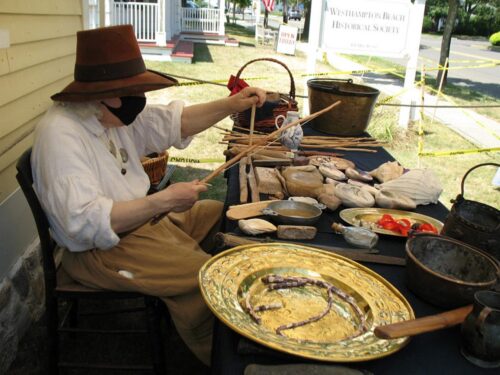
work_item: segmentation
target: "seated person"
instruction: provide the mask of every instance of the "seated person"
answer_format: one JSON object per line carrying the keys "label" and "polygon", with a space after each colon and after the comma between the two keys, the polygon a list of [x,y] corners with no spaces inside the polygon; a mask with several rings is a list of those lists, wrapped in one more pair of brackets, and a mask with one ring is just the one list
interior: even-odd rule
{"label": "seated person", "polygon": [[[167,105],[146,105],[145,92],[165,88],[176,84],[175,79],[161,73],[146,70],[131,25],[124,25],[78,32],[74,81],[52,98],[55,102],[38,124],[31,158],[35,190],[48,217],[54,239],[66,249],[62,259],[62,267],[73,278],[85,286],[120,291],[135,291],[159,297],[166,303],[179,334],[196,356],[207,365],[210,360],[212,325],[213,318],[200,294],[197,277],[200,268],[210,257],[199,245],[221,218],[222,204],[216,201],[198,201],[199,193],[207,190],[206,185],[197,181],[176,183],[154,194],[146,196],[150,183],[140,161],[141,157],[152,152],[160,152],[172,146],[183,148],[189,144],[192,136],[206,129],[231,113],[262,105],[265,99],[265,91],[249,87],[230,97],[202,104],[184,107],[182,102],[174,101]],[[151,224],[151,219],[165,212],[169,214],[157,224]]]}

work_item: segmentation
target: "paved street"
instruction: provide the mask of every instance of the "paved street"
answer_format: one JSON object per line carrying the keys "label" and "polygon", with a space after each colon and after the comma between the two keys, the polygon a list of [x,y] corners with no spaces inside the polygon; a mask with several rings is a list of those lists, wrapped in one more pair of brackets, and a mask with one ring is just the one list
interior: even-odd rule
{"label": "paved street", "polygon": [[[469,40],[452,38],[450,53],[450,69],[448,75],[448,82],[457,85],[468,87],[476,91],[484,93],[500,99],[500,52],[492,51],[487,48],[491,44],[486,40]],[[424,65],[428,69],[432,69],[436,68],[438,64],[442,37],[433,35],[423,34],[421,38],[419,59],[419,63]],[[401,59],[392,59],[392,61],[405,65],[405,61]],[[436,71],[429,70],[428,74],[436,77]]]}

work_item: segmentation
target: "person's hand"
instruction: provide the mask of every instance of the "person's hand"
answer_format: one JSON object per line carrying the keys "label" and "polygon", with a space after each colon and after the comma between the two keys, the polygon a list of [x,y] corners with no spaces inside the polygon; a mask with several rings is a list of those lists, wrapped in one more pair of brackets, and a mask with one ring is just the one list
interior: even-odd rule
{"label": "person's hand", "polygon": [[260,88],[252,87],[246,87],[236,94],[230,97],[231,101],[232,110],[235,112],[240,112],[252,107],[255,103],[257,107],[262,107],[262,106],[266,100],[266,92]]}
{"label": "person's hand", "polygon": [[157,193],[162,201],[165,211],[174,212],[182,212],[191,208],[198,199],[201,192],[207,191],[207,185],[196,180],[189,182],[185,182],[175,183],[169,186],[165,189]]}

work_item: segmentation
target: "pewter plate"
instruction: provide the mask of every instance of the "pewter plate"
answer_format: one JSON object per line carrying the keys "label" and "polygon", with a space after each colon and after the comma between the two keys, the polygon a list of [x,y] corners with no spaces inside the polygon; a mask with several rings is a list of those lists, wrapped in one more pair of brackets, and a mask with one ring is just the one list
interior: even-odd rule
{"label": "pewter plate", "polygon": [[[221,321],[240,334],[268,347],[297,356],[323,361],[342,362],[358,362],[387,356],[399,350],[408,342],[409,338],[390,340],[379,339],[373,334],[374,327],[415,318],[411,306],[395,287],[376,273],[358,263],[336,254],[305,246],[280,243],[239,246],[226,251],[206,262],[199,272],[199,281],[202,294],[208,306]],[[276,330],[279,325],[300,321],[317,314],[325,309],[328,297],[325,290],[313,285],[294,288],[269,291],[261,279],[268,274],[307,277],[325,281],[335,286],[351,296],[366,318],[367,331],[356,336],[359,328],[359,318],[352,306],[338,297],[334,298],[333,307],[324,318],[304,326],[283,331],[283,336],[277,335]],[[257,312],[262,321],[260,325],[251,318],[244,306],[249,292],[252,306],[279,302],[283,305],[281,309]]]}
{"label": "pewter plate", "polygon": [[431,217],[413,212],[400,210],[377,208],[351,208],[340,211],[340,217],[346,222],[355,226],[360,226],[360,221],[364,221],[369,223],[373,223],[373,227],[369,229],[376,233],[403,237],[407,237],[398,232],[392,231],[377,227],[376,222],[385,214],[390,214],[396,220],[404,218],[410,220],[411,224],[418,223],[422,224],[425,223],[432,224],[440,233],[443,226],[442,222]]}

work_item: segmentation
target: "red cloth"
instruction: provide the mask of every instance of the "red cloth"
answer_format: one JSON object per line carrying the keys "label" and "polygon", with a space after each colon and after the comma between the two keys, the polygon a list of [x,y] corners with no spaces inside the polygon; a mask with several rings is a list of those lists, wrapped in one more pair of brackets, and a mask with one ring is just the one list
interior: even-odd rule
{"label": "red cloth", "polygon": [[228,82],[227,86],[228,88],[231,92],[230,96],[234,95],[240,91],[244,88],[249,86],[243,79],[239,78],[238,79],[233,75],[231,75]]}
{"label": "red cloth", "polygon": [[275,4],[275,0],[262,0],[266,10],[270,12],[274,10]]}

